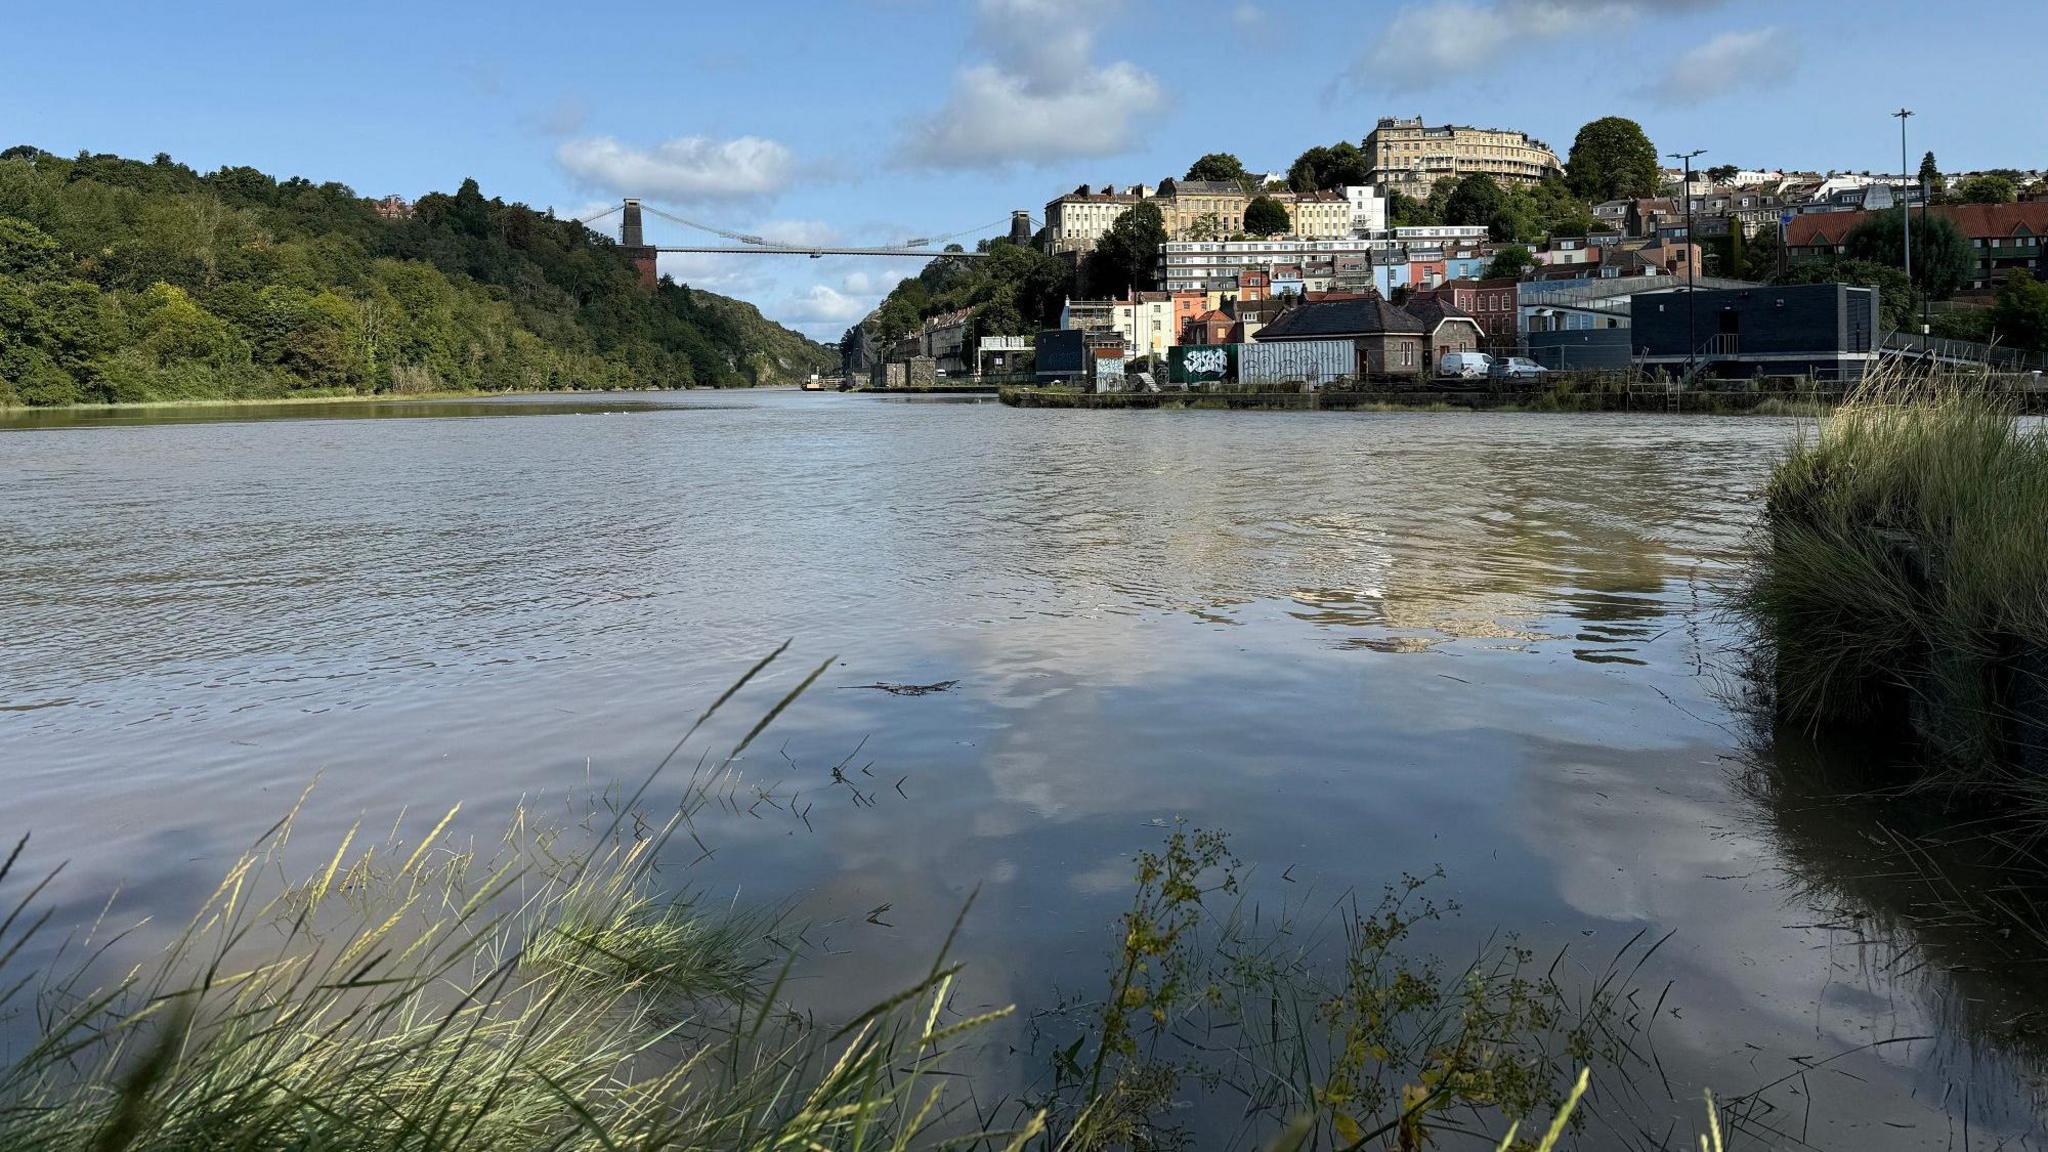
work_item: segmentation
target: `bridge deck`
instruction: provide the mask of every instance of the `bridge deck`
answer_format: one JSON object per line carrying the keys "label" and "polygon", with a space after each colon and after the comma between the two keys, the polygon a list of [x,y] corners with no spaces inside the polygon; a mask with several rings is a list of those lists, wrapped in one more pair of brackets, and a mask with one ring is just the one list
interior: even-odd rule
{"label": "bridge deck", "polygon": [[890,256],[913,257],[929,260],[945,257],[955,257],[971,259],[985,257],[988,253],[975,251],[950,252],[880,247],[791,247],[778,245],[670,246],[657,246],[657,251],[667,253],[716,254],[781,254],[817,257],[828,256]]}

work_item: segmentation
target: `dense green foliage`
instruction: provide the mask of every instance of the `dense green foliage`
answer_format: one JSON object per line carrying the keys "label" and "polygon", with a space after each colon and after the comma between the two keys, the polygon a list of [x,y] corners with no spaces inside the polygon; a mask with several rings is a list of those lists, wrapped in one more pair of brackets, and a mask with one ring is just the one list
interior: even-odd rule
{"label": "dense green foliage", "polygon": [[1595,202],[1654,195],[1659,181],[1658,153],[1639,124],[1627,118],[1609,116],[1592,121],[1579,129],[1565,166],[1570,187],[1584,199]]}
{"label": "dense green foliage", "polygon": [[1962,203],[1996,204],[2013,202],[2017,198],[2018,185],[2016,179],[2000,173],[1983,173],[1963,181],[1955,190],[1955,198]]}
{"label": "dense green foliage", "polygon": [[2006,772],[2029,744],[2039,756],[2039,736],[2024,741],[2022,700],[2034,700],[2032,724],[2048,723],[2041,706],[2048,696],[2048,540],[2048,433],[2021,425],[2012,404],[1967,381],[1881,380],[1838,412],[1776,470],[1766,491],[1766,519],[1746,597],[1770,647],[1781,711],[1800,722],[1911,723],[1958,786],[2007,798],[2014,787],[2037,813],[2045,799],[2038,772],[2016,779]]}
{"label": "dense green foliage", "polygon": [[1199,158],[1187,171],[1184,178],[1188,180],[1230,182],[1246,180],[1249,175],[1237,156],[1226,153],[1212,153]]}
{"label": "dense green foliage", "polygon": [[1471,173],[1456,181],[1443,205],[1443,223],[1447,225],[1489,225],[1505,206],[1506,196],[1501,187],[1491,176],[1481,173]]}
{"label": "dense green foliage", "polygon": [[1487,279],[1518,279],[1537,262],[1528,248],[1517,245],[1508,245],[1498,249],[1482,275]]}
{"label": "dense green foliage", "polygon": [[1288,231],[1292,225],[1292,220],[1285,206],[1269,196],[1257,196],[1250,201],[1245,210],[1243,219],[1245,230],[1252,235],[1261,237],[1275,235]]}
{"label": "dense green foliage", "polygon": [[[1912,274],[1914,287],[1936,299],[1950,298],[1966,281],[1975,263],[1970,243],[1960,227],[1944,216],[1916,214],[1911,224]],[[1901,233],[1904,224],[1898,211],[1874,214],[1857,225],[1844,240],[1848,258],[1902,268],[1905,244]]]}
{"label": "dense green foliage", "polygon": [[1990,326],[1995,339],[2008,346],[2038,352],[2048,352],[2048,286],[2022,270],[2009,271],[1999,290],[1994,307],[1990,311]]}
{"label": "dense green foliage", "polygon": [[851,355],[860,327],[865,326],[868,338],[884,347],[915,331],[925,318],[962,310],[972,311],[968,334],[970,348],[983,336],[1030,334],[1056,325],[1065,299],[1075,291],[1071,266],[1034,246],[1021,246],[1000,238],[981,245],[988,255],[978,260],[937,258],[926,265],[916,277],[902,279],[866,321],[848,330],[841,342],[842,352]]}
{"label": "dense green foliage", "polygon": [[1357,145],[1345,141],[1329,146],[1312,147],[1301,154],[1289,168],[1289,186],[1296,192],[1313,192],[1369,183],[1367,177],[1370,170],[1370,157]]}
{"label": "dense green foliage", "polygon": [[1503,185],[1490,176],[1474,172],[1463,177],[1439,177],[1427,199],[1420,201],[1397,192],[1388,197],[1389,222],[1394,228],[1446,224],[1487,226],[1491,240],[1536,244],[1555,236],[1586,236],[1596,228],[1589,206],[1555,175],[1535,185]]}
{"label": "dense green foliage", "polygon": [[1131,290],[1149,290],[1157,284],[1157,270],[1161,247],[1168,240],[1163,215],[1157,204],[1145,200],[1125,212],[1111,225],[1088,258],[1082,271],[1086,291],[1093,296],[1120,296]]}
{"label": "dense green foliage", "polygon": [[482,196],[474,181],[420,199],[411,218],[387,220],[348,188],[231,167],[203,176],[163,155],[148,163],[107,156],[59,157],[19,147],[0,159],[0,402],[38,405],[433,391],[745,385],[830,369],[832,352],[763,320],[753,307],[670,283],[645,293],[616,246],[572,221]]}
{"label": "dense green foliage", "polygon": [[1869,287],[1877,290],[1881,326],[1888,331],[1915,330],[1921,306],[1903,271],[1891,264],[1832,257],[1806,259],[1791,263],[1782,274],[1772,277],[1773,282],[1792,284],[1838,283]]}

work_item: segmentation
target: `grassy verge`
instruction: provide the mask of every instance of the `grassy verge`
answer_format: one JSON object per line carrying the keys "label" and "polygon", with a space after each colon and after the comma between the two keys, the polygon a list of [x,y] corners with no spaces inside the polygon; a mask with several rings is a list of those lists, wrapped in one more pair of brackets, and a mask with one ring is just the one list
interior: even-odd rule
{"label": "grassy verge", "polygon": [[2014,400],[1960,378],[1905,378],[1893,375],[1874,380],[1797,445],[1773,473],[1765,493],[1765,514],[1744,599],[1761,630],[1773,669],[1777,707],[1788,718],[1808,724],[1903,724],[1934,752],[1936,781],[2023,802],[2038,813],[2048,808],[2048,595],[2048,431],[2023,424]]}

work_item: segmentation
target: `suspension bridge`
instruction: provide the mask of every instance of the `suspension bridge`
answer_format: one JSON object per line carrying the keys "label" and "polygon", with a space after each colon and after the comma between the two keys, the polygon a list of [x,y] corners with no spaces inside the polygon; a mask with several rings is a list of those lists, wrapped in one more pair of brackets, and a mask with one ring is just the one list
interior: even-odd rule
{"label": "suspension bridge", "polygon": [[[657,257],[663,253],[806,256],[815,260],[829,256],[870,257],[912,257],[928,260],[942,257],[974,259],[986,256],[986,252],[971,250],[948,251],[939,246],[963,237],[986,235],[1006,226],[1001,220],[941,236],[909,238],[897,244],[867,246],[800,244],[774,241],[758,235],[741,233],[694,221],[643,203],[639,198],[626,198],[619,204],[578,220],[588,228],[616,214],[620,217],[617,240],[637,270],[644,286],[652,290],[658,280]],[[727,243],[664,245],[646,243],[643,212],[682,227],[720,238]],[[1007,223],[1009,240],[1028,244],[1037,225],[1027,210],[1013,211]]]}

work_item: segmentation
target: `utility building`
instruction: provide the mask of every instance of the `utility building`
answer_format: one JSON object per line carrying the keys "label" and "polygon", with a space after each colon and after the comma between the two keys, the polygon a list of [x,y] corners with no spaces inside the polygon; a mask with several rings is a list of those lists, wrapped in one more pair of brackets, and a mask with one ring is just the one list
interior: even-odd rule
{"label": "utility building", "polygon": [[1811,284],[1639,295],[1631,300],[1630,340],[1638,363],[1679,375],[1696,365],[1697,375],[1724,378],[1794,375],[1833,380],[1860,379],[1876,361],[1880,342],[1878,300],[1875,289],[1841,284]]}

